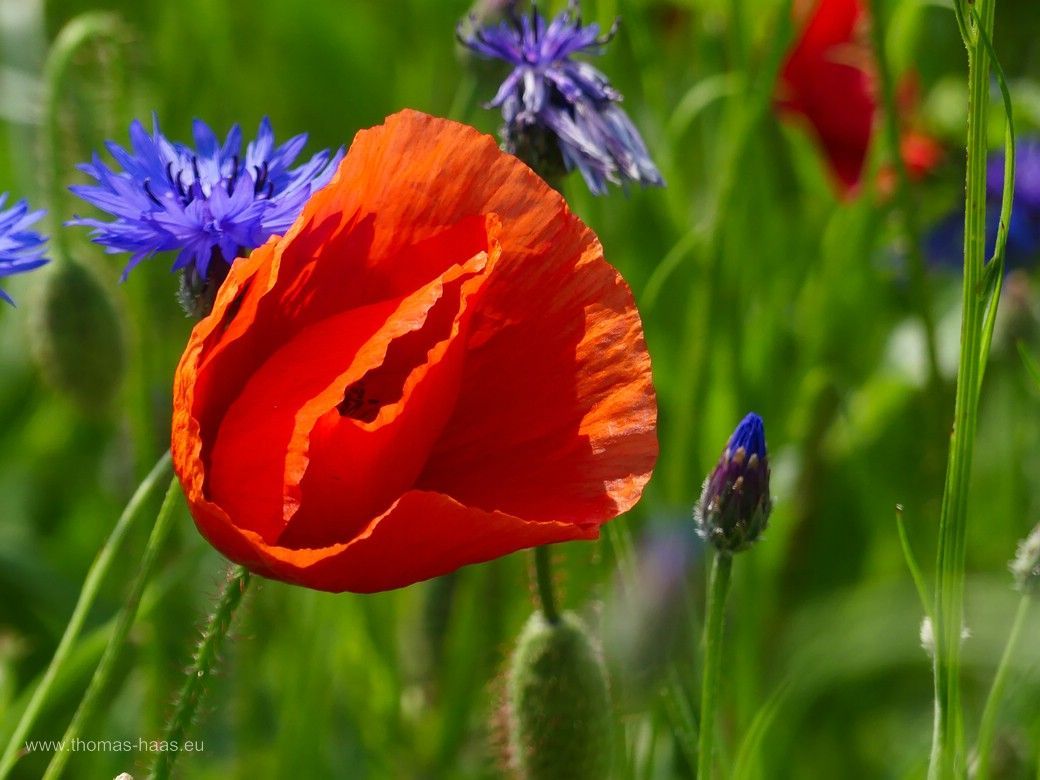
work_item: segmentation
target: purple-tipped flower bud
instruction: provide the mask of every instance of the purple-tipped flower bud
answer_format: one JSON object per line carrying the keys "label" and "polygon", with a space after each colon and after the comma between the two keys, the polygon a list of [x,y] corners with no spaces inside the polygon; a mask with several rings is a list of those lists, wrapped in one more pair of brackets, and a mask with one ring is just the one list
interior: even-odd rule
{"label": "purple-tipped flower bud", "polygon": [[735,553],[745,549],[755,542],[765,529],[772,506],[769,490],[769,469],[763,421],[756,413],[749,413],[736,428],[715,468],[704,482],[701,496],[693,512],[699,535],[713,544],[720,552]]}
{"label": "purple-tipped flower bud", "polygon": [[1037,596],[1040,592],[1040,524],[1028,536],[1020,542],[1014,559],[1010,564],[1010,568],[1020,591],[1031,596]]}

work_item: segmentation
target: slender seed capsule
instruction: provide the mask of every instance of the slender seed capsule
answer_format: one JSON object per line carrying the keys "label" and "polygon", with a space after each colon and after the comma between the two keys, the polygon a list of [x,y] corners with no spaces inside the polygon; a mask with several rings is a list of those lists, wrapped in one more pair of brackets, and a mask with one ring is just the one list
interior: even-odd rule
{"label": "slender seed capsule", "polygon": [[525,626],[512,659],[507,680],[509,711],[510,748],[519,774],[525,780],[601,780],[610,776],[612,749],[612,719],[607,677],[599,648],[580,619],[573,613],[564,613],[556,623],[549,622],[537,611]]}
{"label": "slender seed capsule", "polygon": [[704,482],[700,499],[694,509],[694,517],[699,535],[722,552],[731,553],[742,551],[755,542],[766,528],[772,504],[769,492],[769,468],[763,421],[756,413],[749,413],[736,428],[715,468]]}

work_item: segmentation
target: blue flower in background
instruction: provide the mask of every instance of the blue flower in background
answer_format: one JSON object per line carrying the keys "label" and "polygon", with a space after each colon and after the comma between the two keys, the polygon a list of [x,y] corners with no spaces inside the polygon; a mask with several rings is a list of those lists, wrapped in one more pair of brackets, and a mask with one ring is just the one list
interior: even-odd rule
{"label": "blue flower in background", "polygon": [[[46,238],[34,231],[27,229],[43,216],[43,211],[30,212],[27,202],[23,200],[6,210],[2,210],[8,196],[4,192],[0,197],[0,277],[21,273],[40,267],[48,262],[44,257]],[[12,300],[4,291],[0,289],[0,299],[12,304]]]}
{"label": "blue flower in background", "polygon": [[635,126],[619,106],[622,96],[599,70],[587,63],[571,59],[573,54],[599,54],[616,32],[617,24],[604,36],[597,24],[582,25],[576,2],[571,1],[568,8],[548,23],[533,4],[529,15],[518,15],[513,1],[507,9],[507,20],[497,25],[464,33],[461,24],[457,36],[464,45],[483,57],[505,61],[514,67],[488,106],[501,109],[505,124],[502,130],[504,149],[526,161],[543,176],[578,168],[593,194],[605,194],[608,182],[623,186],[630,181],[646,186],[663,186],[664,182]]}
{"label": "blue flower in background", "polygon": [[[1040,138],[1030,138],[1019,141],[1016,146],[1015,161],[1016,165],[1014,195],[1014,206],[1009,227],[1006,255],[1008,269],[1033,265],[1040,256]],[[936,264],[960,268],[963,262],[964,214],[961,210],[942,219],[926,238],[925,247],[928,255]],[[1002,150],[990,155],[987,165],[987,252],[991,252],[996,242],[1002,193],[1005,155]]]}
{"label": "blue flower in background", "polygon": [[68,224],[93,227],[92,240],[104,246],[108,253],[133,253],[122,278],[143,259],[162,251],[179,251],[172,270],[185,270],[186,276],[205,283],[214,263],[224,269],[237,257],[264,243],[270,236],[284,233],[299,214],[310,195],[330,181],[344,150],[319,152],[303,165],[291,167],[306,143],[307,134],[299,134],[278,147],[268,118],[262,120],[255,140],[250,142],[242,155],[242,133],[238,124],[232,127],[222,145],[204,121],[193,121],[194,148],[169,141],[160,131],[157,118],[153,117],[153,130],[150,135],[136,119],[130,126],[130,151],[111,141],[105,145],[123,171],[110,170],[95,153],[92,162],[78,167],[97,183],[70,187],[75,194],[115,218],[112,222],[78,217]]}

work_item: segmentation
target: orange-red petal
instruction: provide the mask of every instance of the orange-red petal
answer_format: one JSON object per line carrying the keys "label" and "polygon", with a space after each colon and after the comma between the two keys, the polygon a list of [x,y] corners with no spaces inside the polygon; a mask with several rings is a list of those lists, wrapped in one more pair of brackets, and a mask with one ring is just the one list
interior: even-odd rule
{"label": "orange-red petal", "polygon": [[[358,136],[332,183],[313,197],[289,233],[234,264],[210,316],[196,327],[177,373],[173,446],[175,463],[199,528],[220,551],[263,574],[321,589],[368,591],[396,587],[528,546],[597,535],[599,526],[636,502],[656,460],[656,405],[639,317],[627,285],[604,259],[599,243],[553,190],[491,139],[465,126],[406,110]],[[365,411],[373,393],[379,409]]]}

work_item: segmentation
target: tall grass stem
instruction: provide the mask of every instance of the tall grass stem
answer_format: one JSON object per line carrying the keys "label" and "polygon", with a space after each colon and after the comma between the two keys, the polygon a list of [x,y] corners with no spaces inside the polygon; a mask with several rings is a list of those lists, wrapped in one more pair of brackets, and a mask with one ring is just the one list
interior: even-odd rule
{"label": "tall grass stem", "polygon": [[960,702],[960,656],[963,619],[965,551],[968,502],[982,370],[984,307],[980,293],[985,269],[986,237],[986,197],[987,121],[990,64],[989,53],[983,39],[992,28],[995,0],[977,0],[977,24],[968,28],[968,101],[965,233],[962,305],[961,342],[953,425],[941,511],[937,563],[934,672],[935,694],[935,723],[929,778],[933,780],[955,776],[963,770],[963,733]]}
{"label": "tall grass stem", "polygon": [[68,662],[102,585],[116,560],[116,555],[129,531],[143,514],[143,510],[152,498],[158,486],[170,478],[172,471],[171,457],[167,451],[160,459],[139,486],[124,509],[88,572],[74,609],[53,657],[12,734],[0,760],[0,779],[8,777],[18,758],[24,742],[46,702],[60,673]]}
{"label": "tall grass stem", "polygon": [[[147,546],[137,567],[137,572],[123,606],[120,611],[108,643],[89,685],[61,741],[61,746],[72,746],[82,733],[84,725],[91,720],[109,689],[115,674],[120,656],[136,617],[143,593],[157,562],[161,550],[177,515],[176,511],[183,497],[178,480],[172,479],[149,538]],[[60,777],[72,750],[59,748],[54,754],[42,780],[56,780]]]}

